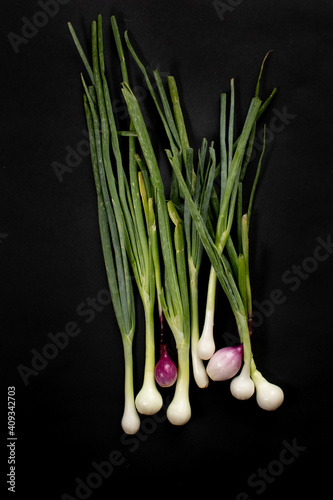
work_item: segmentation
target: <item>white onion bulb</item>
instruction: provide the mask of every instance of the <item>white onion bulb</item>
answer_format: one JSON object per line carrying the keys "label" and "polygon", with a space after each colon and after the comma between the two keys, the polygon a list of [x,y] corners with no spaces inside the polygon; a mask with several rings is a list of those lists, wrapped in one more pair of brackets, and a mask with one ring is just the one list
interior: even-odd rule
{"label": "white onion bulb", "polygon": [[255,389],[254,383],[250,376],[250,370],[248,365],[244,363],[241,373],[232,380],[230,386],[230,390],[233,396],[237,399],[242,400],[246,400],[251,398],[254,393]]}
{"label": "white onion bulb", "polygon": [[155,380],[146,379],[144,382],[142,387],[140,391],[137,395],[135,400],[135,404],[138,411],[142,414],[149,415],[153,415],[157,413],[161,409],[163,404],[163,400],[161,395],[157,389],[155,384]]}
{"label": "white onion bulb", "polygon": [[273,411],[277,409],[283,403],[284,399],[284,393],[280,387],[267,381],[258,370],[256,370],[252,375],[254,382],[256,390],[256,399],[259,406],[263,409],[269,411]]}

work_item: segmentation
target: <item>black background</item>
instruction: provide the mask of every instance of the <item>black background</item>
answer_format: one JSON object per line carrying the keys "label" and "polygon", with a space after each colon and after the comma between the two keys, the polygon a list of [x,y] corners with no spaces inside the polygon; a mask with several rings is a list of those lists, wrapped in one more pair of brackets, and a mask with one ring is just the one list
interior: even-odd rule
{"label": "black background", "polygon": [[[104,499],[123,491],[153,495],[191,491],[200,486],[202,493],[232,500],[244,498],[277,498],[290,493],[300,499],[310,492],[319,499],[330,482],[331,414],[332,287],[333,257],[315,262],[312,257],[319,240],[331,242],[333,170],[331,160],[332,125],[331,118],[333,5],[330,1],[293,0],[286,2],[256,0],[220,2],[160,0],[68,1],[32,35],[14,49],[7,34],[21,35],[25,20],[46,21],[35,15],[42,10],[36,0],[14,1],[1,4],[1,152],[0,171],[1,353],[3,370],[1,404],[6,417],[7,386],[16,386],[16,493],[12,498],[59,499],[66,493],[76,498],[77,477],[85,482],[96,464],[109,459],[110,454],[118,449],[124,461],[85,498]],[[70,37],[66,22],[71,21],[84,45],[89,50],[90,22],[103,14],[106,44],[110,40],[110,63],[115,68],[112,76],[114,99],[120,99],[118,68],[111,42],[109,19],[115,13],[121,32],[127,28],[147,67],[176,76],[193,147],[198,147],[202,138],[218,141],[219,97],[234,76],[236,84],[237,129],[244,117],[264,54],[273,49],[265,67],[261,94],[264,99],[276,85],[278,92],[264,119],[270,131],[262,174],[257,193],[251,237],[251,268],[254,299],[259,306],[267,303],[273,290],[280,289],[285,301],[274,306],[257,324],[253,341],[256,363],[266,377],[283,388],[286,402],[276,412],[268,413],[258,408],[254,399],[241,403],[231,397],[228,383],[213,383],[204,391],[191,384],[192,419],[185,427],[175,428],[166,421],[164,410],[155,418],[143,416],[141,434],[125,441],[120,424],[123,405],[123,370],[122,347],[111,305],[102,306],[90,323],[81,311],[89,297],[98,298],[107,285],[97,226],[95,193],[89,155],[81,154],[76,167],[57,178],[53,162],[66,164],[67,147],[77,149],[84,139],[85,124],[80,76],[83,66]],[[16,369],[20,364],[31,368],[32,348],[40,352],[50,342],[48,334],[62,332],[69,321],[76,322],[81,331],[38,374],[29,376],[27,386]],[[224,344],[223,332],[234,333],[230,312],[221,295],[215,335],[217,344]],[[138,305],[138,327],[135,345],[136,390],[140,387],[143,362],[143,316]],[[287,443],[300,447],[296,459],[282,470],[278,460]],[[261,468],[277,473],[263,484],[263,493],[247,480]],[[131,74],[148,110],[151,105],[138,70],[130,60]],[[1,430],[2,476],[7,472],[6,419]],[[285,280],[296,270],[297,265],[303,274],[297,282]],[[285,116],[279,131],[274,130],[273,116]],[[120,101],[116,101],[120,123],[126,123]],[[200,301],[204,310],[204,287]],[[164,393],[167,402],[173,390]]]}

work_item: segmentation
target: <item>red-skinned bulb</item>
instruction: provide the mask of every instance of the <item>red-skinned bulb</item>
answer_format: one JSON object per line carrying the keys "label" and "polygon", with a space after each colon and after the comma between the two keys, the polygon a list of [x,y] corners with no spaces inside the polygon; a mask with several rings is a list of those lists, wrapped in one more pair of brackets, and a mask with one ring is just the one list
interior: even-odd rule
{"label": "red-skinned bulb", "polygon": [[171,387],[175,382],[177,378],[177,368],[175,364],[169,356],[167,348],[167,344],[163,343],[164,344],[160,344],[160,358],[156,365],[155,370],[155,379],[159,386],[164,387]]}

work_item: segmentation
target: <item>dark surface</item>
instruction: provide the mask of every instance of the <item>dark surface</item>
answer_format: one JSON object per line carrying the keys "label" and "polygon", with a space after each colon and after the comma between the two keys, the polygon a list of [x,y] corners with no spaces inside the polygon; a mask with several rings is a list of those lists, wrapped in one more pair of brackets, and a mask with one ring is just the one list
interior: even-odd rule
{"label": "dark surface", "polygon": [[[35,15],[42,10],[38,1],[11,1],[1,6],[1,112],[0,215],[1,309],[2,405],[5,417],[7,386],[16,386],[16,499],[112,498],[120,484],[126,491],[160,495],[159,476],[172,496],[180,484],[185,493],[200,485],[203,494],[211,495],[213,484],[222,499],[279,498],[286,493],[300,499],[310,492],[313,498],[322,498],[330,483],[328,458],[332,444],[331,418],[332,286],[333,261],[332,248],[322,242],[331,243],[333,170],[331,160],[331,114],[333,5],[331,1],[263,1],[231,2],[191,1],[67,1],[53,17]],[[278,411],[269,414],[258,408],[254,399],[242,403],[231,397],[228,383],[211,383],[207,390],[200,390],[191,382],[192,419],[185,427],[176,428],[167,423],[164,410],[156,417],[143,417],[139,435],[125,439],[120,426],[123,403],[123,368],[122,347],[111,304],[102,305],[107,284],[100,247],[95,194],[89,155],[85,148],[85,124],[80,76],[83,67],[66,26],[71,20],[85,47],[89,48],[90,21],[103,14],[106,41],[111,40],[109,17],[116,14],[121,31],[127,28],[146,65],[177,78],[192,145],[198,147],[202,138],[218,141],[219,93],[229,90],[230,77],[236,80],[237,127],[241,126],[264,54],[273,49],[265,67],[262,89],[264,99],[275,85],[279,90],[265,119],[269,131],[267,152],[256,198],[251,237],[251,267],[256,316],[254,351],[258,367],[268,379],[285,389],[285,402]],[[76,335],[43,367],[23,381],[17,366],[31,367],[34,349],[40,353],[51,340],[49,336],[70,328],[69,321],[77,325]],[[140,387],[143,362],[143,317],[138,305],[138,329],[135,347],[136,389]],[[216,323],[216,343],[223,345],[225,331],[235,331],[228,306],[220,307]],[[72,171],[56,177],[54,162],[70,166],[67,147],[81,152]],[[122,463],[106,472],[107,478],[92,475],[95,464],[122,456]],[[131,60],[131,73],[147,109],[152,109],[142,79]],[[78,480],[99,482],[91,491],[76,490]],[[42,25],[37,31],[23,32],[24,18]],[[14,47],[7,34],[31,36]],[[98,311],[87,315],[89,297],[97,300]],[[126,123],[120,101],[115,101],[119,123]],[[115,99],[119,99],[119,76],[112,77]],[[3,425],[2,456],[7,459],[5,420]],[[268,304],[274,290],[279,290],[280,304]],[[172,396],[172,390],[167,390],[165,400]]]}

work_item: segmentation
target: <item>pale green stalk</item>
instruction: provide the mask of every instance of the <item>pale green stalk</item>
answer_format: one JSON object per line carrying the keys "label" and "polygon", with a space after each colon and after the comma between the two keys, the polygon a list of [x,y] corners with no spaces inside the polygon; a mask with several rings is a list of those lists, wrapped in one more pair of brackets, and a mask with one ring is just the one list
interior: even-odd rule
{"label": "pale green stalk", "polygon": [[[137,250],[133,267],[138,268],[136,279],[144,309],[146,330],[145,335],[145,362],[144,375],[142,387],[136,398],[136,405],[141,414],[154,414],[161,408],[163,403],[162,398],[156,387],[154,374],[155,368],[155,329],[154,322],[155,290],[155,275],[152,246],[150,239],[150,230],[144,215],[143,201],[140,192],[138,167],[135,157],[136,153],[135,136],[128,136],[129,146],[129,164],[130,194],[126,191],[125,177],[123,172],[122,159],[110,101],[110,126],[114,136],[113,147],[118,167],[118,184],[129,230],[131,236],[131,248]],[[112,16],[111,24],[119,58],[120,66],[124,82],[129,82],[125,58],[116,19]],[[133,207],[131,213],[127,206],[128,197]],[[135,131],[131,120],[130,125],[130,131]]]}
{"label": "pale green stalk", "polygon": [[[221,98],[221,147],[222,163],[221,182],[223,182],[223,190],[221,195],[220,210],[216,228],[215,244],[220,255],[222,255],[230,235],[235,210],[238,187],[238,183],[244,156],[248,140],[260,106],[260,102],[252,100],[235,153],[233,155],[233,135],[234,113],[234,88],[232,79],[231,88],[231,98],[228,140],[228,150],[226,150],[225,143],[226,124],[225,126],[226,114],[225,97]],[[213,264],[210,270],[207,292],[205,319],[203,330],[198,345],[198,354],[204,359],[209,360],[215,351],[214,332],[214,322],[216,299],[217,276]]]}
{"label": "pale green stalk", "polygon": [[[226,94],[221,94],[220,135],[221,167],[221,178],[220,211],[216,229],[216,245],[221,255],[225,248],[233,266],[234,272],[239,284],[243,284],[244,276],[238,276],[240,266],[242,271],[243,262],[238,262],[238,258],[230,237],[236,206],[237,231],[240,248],[238,252],[242,252],[241,242],[242,238],[242,184],[252,153],[257,121],[268,105],[275,94],[276,88],[267,100],[259,107],[254,121],[249,125],[245,122],[243,130],[239,138],[234,142],[234,108],[235,104],[234,89],[234,81],[231,79],[231,97],[228,134],[228,149],[226,145]],[[214,267],[211,266],[208,284],[205,322],[201,338],[199,342],[198,350],[203,359],[209,359],[215,350],[213,330],[216,301],[217,278]],[[255,91],[255,98],[259,97],[259,89],[264,63],[269,53],[267,53],[262,63]],[[248,257],[245,255],[245,261],[247,273],[246,278],[248,294],[250,293],[248,266]],[[252,310],[245,295],[245,309]],[[249,207],[251,211],[252,202],[251,198]],[[254,184],[257,184],[258,172]],[[252,198],[255,191],[252,190]]]}
{"label": "pale green stalk", "polygon": [[188,285],[188,279],[185,252],[185,244],[181,219],[172,202],[170,200],[167,204],[170,217],[175,226],[174,233],[174,240],[176,256],[176,263],[178,276],[179,286],[181,294],[183,310],[182,324],[183,330],[183,342],[177,346],[178,362],[178,370],[177,379],[174,397],[167,410],[167,416],[169,421],[175,425],[183,425],[188,422],[191,416],[191,408],[189,398],[190,366],[189,361],[191,328],[190,323],[190,311]]}
{"label": "pale green stalk", "polygon": [[[123,89],[123,93],[133,125],[137,134],[144,158],[150,173],[150,179],[156,194],[157,217],[162,254],[165,268],[167,271],[165,278],[169,289],[172,303],[172,309],[174,310],[176,318],[182,316],[181,294],[179,288],[178,280],[169,220],[163,182],[160,173],[157,161],[143,117],[138,103],[134,95],[128,85],[124,84]],[[182,341],[181,336],[177,342]]]}
{"label": "pale green stalk", "polygon": [[[102,154],[99,137],[99,123],[96,113],[90,109],[94,102],[88,98],[89,92],[83,97],[89,135],[91,155],[97,198],[98,216],[102,247],[107,276],[112,302],[122,339],[124,358],[124,409],[121,423],[124,431],[129,434],[134,434],[139,430],[140,420],[135,407],[134,398],[133,373],[133,361],[132,348],[135,329],[135,304],[131,280],[128,272],[123,273],[117,272],[117,268],[128,267],[128,262],[122,253],[118,251],[120,244],[114,213],[106,188],[106,182],[102,165]],[[120,288],[127,288],[129,293],[125,293],[131,299],[122,303]]]}
{"label": "pale green stalk", "polygon": [[[92,81],[94,85],[96,107],[93,102],[83,78],[83,84],[92,108],[97,117],[97,111],[100,117],[102,169],[107,181],[104,190],[109,191],[109,195],[115,214],[115,219],[119,230],[121,251],[127,253],[138,288],[144,309],[146,329],[146,340],[147,350],[145,364],[144,387],[149,387],[149,391],[144,391],[147,400],[139,393],[136,399],[137,406],[144,412],[154,413],[162,407],[162,399],[156,388],[154,376],[155,359],[154,318],[155,291],[154,268],[148,234],[143,215],[139,191],[137,165],[134,157],[135,151],[135,137],[130,134],[128,138],[129,146],[130,178],[131,184],[129,188],[124,170],[117,129],[111,103],[111,99],[105,73],[105,68],[103,44],[102,17],[98,16],[97,24],[94,20],[92,26],[92,66],[91,70],[86,58],[83,59],[89,74],[93,76]],[[117,168],[117,180],[114,174],[111,162],[110,149],[111,147]],[[120,291],[121,302],[129,301],[125,290],[123,286]],[[117,271],[119,275],[129,270],[118,267]],[[76,36],[76,44],[82,57],[83,53]],[[122,73],[126,75],[124,61],[121,60]],[[75,30],[71,29],[72,35]]]}
{"label": "pale green stalk", "polygon": [[[166,120],[174,137],[181,148],[183,162],[185,166],[185,173],[188,187],[201,214],[204,222],[207,216],[215,175],[216,160],[213,145],[209,148],[209,160],[206,173],[204,172],[207,149],[207,141],[203,140],[201,150],[199,154],[197,171],[194,170],[193,158],[193,151],[189,146],[188,136],[179,98],[177,86],[174,77],[168,76],[168,86],[173,109],[173,116],[168,108],[168,100],[162,85],[157,85],[163,105]],[[208,387],[208,377],[203,363],[197,352],[199,337],[198,282],[203,250],[202,244],[191,217],[186,201],[183,208],[184,214],[184,227],[186,240],[188,273],[189,277],[191,334],[191,354],[194,378],[199,387]],[[172,147],[175,152],[177,147],[172,142]],[[173,128],[176,124],[176,134]],[[180,154],[178,157],[180,162]]]}
{"label": "pale green stalk", "polygon": [[[250,359],[252,355],[250,342],[246,341],[246,333],[249,338],[248,326],[245,309],[237,285],[234,280],[233,276],[229,269],[225,267],[224,262],[218,249],[213,242],[206,226],[186,184],[181,171],[181,166],[178,154],[174,154],[168,150],[167,153],[170,163],[174,170],[181,191],[189,208],[193,221],[200,236],[203,245],[210,259],[219,280],[228,299],[235,316],[237,325],[240,331],[240,335],[245,338],[244,345],[244,359]],[[252,101],[248,118],[247,129],[251,129],[261,102],[256,97]]]}
{"label": "pale green stalk", "polygon": [[[184,196],[199,235],[209,257],[214,266],[222,286],[228,298],[234,314],[244,316],[245,312],[243,304],[236,284],[231,273],[226,270],[220,255],[211,237],[199,211],[188,190],[181,171],[181,163],[179,150],[173,152],[167,150],[167,155],[176,175],[180,189]],[[157,195],[163,191],[163,184],[156,159],[139,105],[134,95],[128,86],[124,84],[123,89],[123,94],[139,140],[147,166],[150,172],[151,179],[157,191]],[[253,108],[252,113],[254,118],[260,103],[260,99],[254,99],[252,104]],[[164,118],[163,122],[169,137],[172,136]],[[159,225],[166,227],[164,218],[159,219]],[[159,210],[166,205],[157,203]],[[165,291],[171,297],[171,289]],[[165,254],[167,258],[170,252],[166,252],[164,247]],[[159,199],[161,200],[165,202],[165,197]],[[161,232],[161,240],[163,235],[163,229]],[[175,144],[172,140],[172,148]],[[166,264],[166,269],[170,269]],[[178,335],[176,330],[176,340]]]}
{"label": "pale green stalk", "polygon": [[[181,353],[181,359],[183,359],[183,351],[189,349],[190,322],[186,270],[184,266],[184,244],[182,240],[182,229],[181,224],[176,215],[174,208],[167,204],[164,191],[164,187],[153,147],[138,103],[128,84],[123,83],[123,93],[128,109],[130,117],[137,135],[144,159],[150,174],[150,179],[156,199],[157,217],[157,223],[159,230],[159,239],[161,243],[161,249],[165,271],[165,286],[160,296],[165,317],[175,338],[177,353]],[[178,425],[181,421],[185,422],[189,416],[187,410],[183,416],[179,415],[179,420],[172,414],[176,404],[170,403],[171,409],[169,413],[170,420]],[[183,387],[185,374],[185,365],[181,371],[184,375],[177,378],[175,396],[177,402],[179,392],[176,388],[178,384]],[[175,224],[174,241],[172,240],[169,215]],[[189,402],[187,397],[186,407],[188,411]]]}
{"label": "pale green stalk", "polygon": [[[181,164],[181,152],[174,139],[169,125],[150,83],[149,79],[145,70],[134,51],[128,39],[127,33],[125,33],[125,39],[129,49],[139,66],[142,70],[148,86],[163,124],[165,131],[170,142],[171,150],[166,152],[180,188],[183,194],[189,195],[186,199],[190,209],[191,215],[194,220],[201,239],[210,258],[218,270],[218,275],[224,290],[227,295],[233,310],[237,310],[238,306],[242,307],[235,285],[230,278],[225,272],[218,253],[207,228],[203,221],[200,213],[186,187],[186,184],[183,178]],[[162,182],[158,168],[157,162],[148,160],[147,165],[150,171],[153,182]],[[133,108],[136,106],[139,108],[138,103],[135,104],[135,97],[129,88],[124,88],[123,92],[128,105]],[[143,143],[143,153],[150,155],[151,151],[147,149],[146,140],[150,138],[146,134],[140,137]],[[260,99],[253,100],[253,105],[257,102],[260,107]],[[137,133],[139,129],[135,126]]]}
{"label": "pale green stalk", "polygon": [[[192,198],[182,174],[179,158],[177,154],[172,154],[171,151],[167,151],[168,158],[174,170],[181,191],[189,208],[193,221],[200,236],[203,245],[210,259],[218,278],[227,297],[234,314],[240,337],[244,347],[244,365],[249,370],[252,354],[247,317],[244,305],[236,283],[229,267],[225,265],[225,261],[218,248],[214,245],[207,228],[203,221],[200,213]],[[260,100],[255,97],[252,101],[252,115],[251,120],[254,122],[256,114],[260,106]],[[248,122],[248,129],[251,127]]]}

